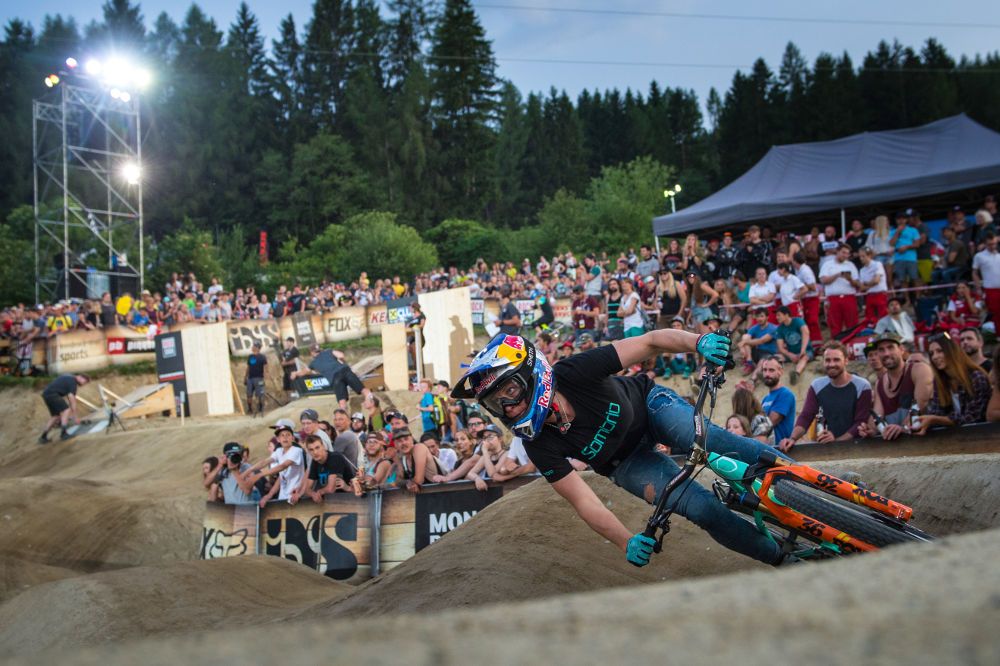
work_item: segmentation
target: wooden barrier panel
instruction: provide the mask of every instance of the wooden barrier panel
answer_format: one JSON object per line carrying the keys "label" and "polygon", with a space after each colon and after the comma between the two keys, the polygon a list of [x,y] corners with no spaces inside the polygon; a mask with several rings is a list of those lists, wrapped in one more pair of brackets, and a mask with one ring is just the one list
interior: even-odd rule
{"label": "wooden barrier panel", "polygon": [[385,324],[381,329],[383,374],[384,384],[387,390],[407,390],[409,386],[409,379],[405,323],[396,324]]}
{"label": "wooden barrier panel", "polygon": [[[240,357],[245,357],[251,354],[252,345],[256,342],[261,344],[264,350],[274,347],[280,348],[282,337],[278,321],[274,319],[263,319],[259,320],[251,320],[231,321],[226,323],[229,348],[231,356]],[[289,328],[289,335],[293,334]]]}
{"label": "wooden barrier panel", "polygon": [[204,518],[200,552],[201,559],[211,559],[257,553],[259,510],[258,504],[235,505],[207,502]]}
{"label": "wooden barrier panel", "polygon": [[66,332],[52,337],[44,342],[45,356],[49,373],[55,375],[66,373],[86,372],[106,367],[111,363],[107,352],[104,332],[100,330],[84,331]]}
{"label": "wooden barrier panel", "polygon": [[364,338],[367,334],[367,327],[366,308],[358,306],[336,308],[322,317],[323,323],[322,328],[327,342],[332,342]]}
{"label": "wooden barrier panel", "polygon": [[103,329],[106,341],[106,349],[111,365],[124,365],[144,361],[151,361],[155,359],[155,340],[144,332],[140,332],[134,329],[122,326],[116,326]]}
{"label": "wooden barrier panel", "polygon": [[359,583],[371,577],[372,510],[370,497],[356,497],[350,494],[340,493],[325,498],[323,505],[305,500],[294,506],[284,502],[273,502],[265,508],[262,518],[264,538],[262,552],[281,557],[304,564],[333,579],[353,583]]}
{"label": "wooden barrier panel", "polygon": [[381,328],[388,323],[388,312],[385,304],[371,305],[366,307],[366,327],[368,336],[377,335],[381,334]]}
{"label": "wooden barrier panel", "polygon": [[191,396],[204,392],[206,397],[206,415],[219,415],[232,414],[234,410],[227,339],[227,325],[223,323],[201,325],[197,327],[186,327],[181,332],[187,393]]}

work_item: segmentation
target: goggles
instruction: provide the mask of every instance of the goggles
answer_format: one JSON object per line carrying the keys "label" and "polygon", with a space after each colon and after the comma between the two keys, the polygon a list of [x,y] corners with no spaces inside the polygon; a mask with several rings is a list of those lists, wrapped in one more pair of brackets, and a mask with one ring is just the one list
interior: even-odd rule
{"label": "goggles", "polygon": [[520,376],[515,375],[509,378],[478,398],[478,402],[486,408],[492,415],[502,418],[506,418],[505,407],[516,405],[523,401],[527,393],[527,387]]}

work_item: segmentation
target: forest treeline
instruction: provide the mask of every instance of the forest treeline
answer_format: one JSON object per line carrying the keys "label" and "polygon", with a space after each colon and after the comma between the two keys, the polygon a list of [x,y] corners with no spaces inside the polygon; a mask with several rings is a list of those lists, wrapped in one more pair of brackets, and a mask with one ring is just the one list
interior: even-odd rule
{"label": "forest treeline", "polygon": [[9,272],[32,235],[29,205],[32,200],[31,101],[46,92],[42,80],[69,56],[133,53],[156,73],[153,87],[142,97],[145,214],[151,272],[185,268],[184,244],[210,243],[227,259],[232,280],[252,276],[257,232],[268,230],[283,278],[299,271],[325,271],[330,277],[346,277],[338,267],[290,267],[290,262],[324,237],[328,243],[359,228],[350,221],[364,219],[399,228],[401,244],[421,246],[397,270],[419,269],[437,261],[468,262],[481,253],[497,260],[645,241],[649,235],[649,218],[666,210],[662,189],[682,182],[678,206],[688,205],[727,184],[777,144],[829,139],[858,132],[914,126],[960,112],[1000,131],[1000,54],[953,57],[933,37],[917,48],[883,40],[857,64],[846,54],[821,54],[810,63],[791,42],[774,68],[760,58],[749,71],[735,73],[728,91],[711,90],[703,105],[695,93],[654,79],[645,90],[587,90],[572,98],[557,85],[545,92],[523,91],[498,76],[494,51],[471,2],[411,0],[316,0],[305,23],[288,16],[280,23],[280,37],[268,45],[250,7],[243,3],[229,25],[223,28],[193,3],[179,24],[165,12],[147,22],[139,5],[126,0],[107,0],[101,21],[79,26],[71,16],[48,16],[37,28],[15,18],[7,23],[0,51],[0,232],[0,267]]}

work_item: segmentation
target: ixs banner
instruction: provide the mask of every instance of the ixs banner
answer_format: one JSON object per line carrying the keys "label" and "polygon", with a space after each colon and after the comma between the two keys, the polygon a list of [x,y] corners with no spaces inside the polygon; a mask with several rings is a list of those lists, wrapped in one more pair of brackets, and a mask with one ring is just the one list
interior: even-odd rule
{"label": "ixs banner", "polygon": [[232,356],[245,357],[250,355],[254,343],[260,343],[264,352],[274,347],[280,348],[281,335],[278,320],[274,319],[263,319],[261,320],[250,320],[232,321],[227,326],[227,334],[230,352]]}

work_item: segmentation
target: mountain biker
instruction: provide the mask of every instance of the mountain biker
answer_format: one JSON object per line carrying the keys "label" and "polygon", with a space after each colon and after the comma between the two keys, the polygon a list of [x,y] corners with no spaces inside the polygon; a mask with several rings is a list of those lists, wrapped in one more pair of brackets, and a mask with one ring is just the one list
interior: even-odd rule
{"label": "mountain biker", "polygon": [[[457,398],[474,398],[522,439],[529,458],[562,497],[569,501],[583,521],[626,553],[628,561],[640,567],[648,563],[654,541],[640,533],[633,535],[601,501],[568,462],[567,457],[588,462],[595,471],[650,504],[680,469],[670,457],[653,449],[658,443],[688,453],[694,441],[693,408],[674,391],[657,385],[643,373],[633,377],[614,376],[624,368],[660,353],[698,352],[714,365],[724,365],[730,354],[730,339],[717,333],[696,334],[676,329],[661,329],[577,354],[552,366],[523,337],[498,334],[477,355],[451,394]],[[672,494],[671,508],[707,531],[718,543],[757,560],[776,565],[786,561],[780,547],[726,507],[711,492],[689,479]],[[749,464],[756,463],[760,452],[774,449],[712,425],[709,430],[706,449],[733,456]]]}

